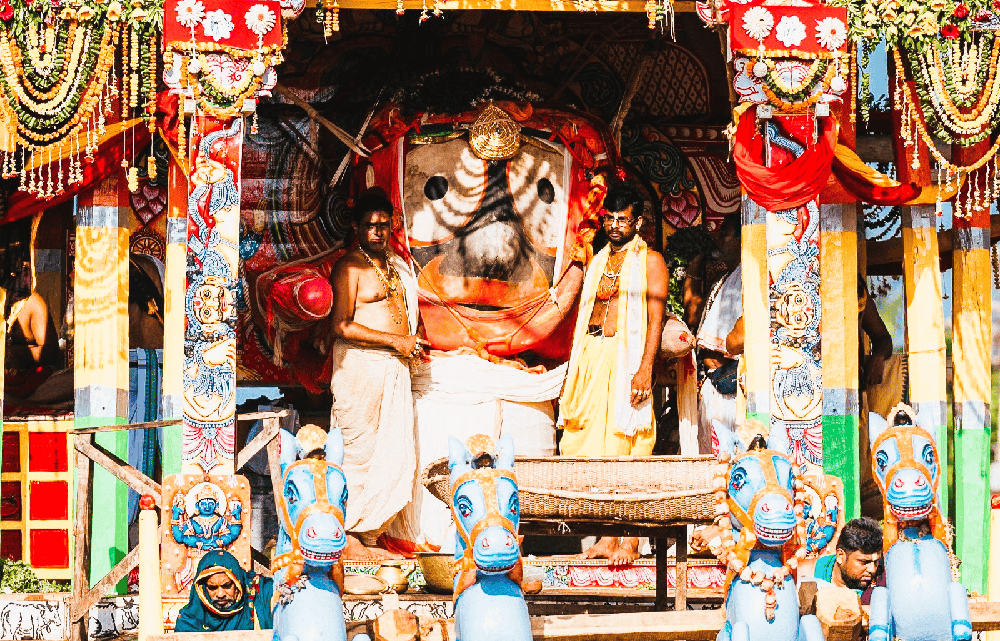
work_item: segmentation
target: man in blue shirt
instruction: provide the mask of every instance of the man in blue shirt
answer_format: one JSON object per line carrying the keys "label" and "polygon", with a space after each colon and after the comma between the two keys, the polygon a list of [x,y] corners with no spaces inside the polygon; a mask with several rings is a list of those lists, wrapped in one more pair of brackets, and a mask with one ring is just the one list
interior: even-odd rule
{"label": "man in blue shirt", "polygon": [[871,589],[874,585],[884,585],[884,574],[882,566],[882,530],[879,522],[869,517],[862,517],[848,522],[843,529],[837,541],[836,554],[821,557],[815,562],[814,576],[835,586],[853,589],[858,593],[863,604],[869,604]]}

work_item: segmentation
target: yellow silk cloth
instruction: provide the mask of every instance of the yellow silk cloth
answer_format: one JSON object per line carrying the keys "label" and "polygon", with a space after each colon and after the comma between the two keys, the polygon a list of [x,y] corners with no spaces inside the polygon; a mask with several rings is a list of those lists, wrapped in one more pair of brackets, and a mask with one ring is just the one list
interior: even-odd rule
{"label": "yellow silk cloth", "polygon": [[614,338],[597,337],[585,334],[581,340],[578,359],[579,374],[568,381],[560,407],[561,416],[564,421],[564,432],[560,442],[560,454],[574,456],[604,456],[623,455],[646,456],[651,455],[655,439],[655,431],[651,429],[653,416],[650,405],[648,414],[650,422],[631,436],[618,433],[613,427],[614,404],[612,400],[617,357],[617,342]]}

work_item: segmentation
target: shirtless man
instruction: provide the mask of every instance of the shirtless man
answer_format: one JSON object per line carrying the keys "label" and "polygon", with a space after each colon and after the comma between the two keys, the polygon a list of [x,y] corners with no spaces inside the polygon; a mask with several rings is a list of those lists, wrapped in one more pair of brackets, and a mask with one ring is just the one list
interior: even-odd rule
{"label": "shirtless man", "polygon": [[[603,223],[610,243],[594,257],[587,269],[567,378],[560,400],[560,420],[565,428],[559,449],[563,455],[581,456],[650,455],[655,441],[655,423],[650,399],[653,382],[653,366],[661,341],[669,275],[664,259],[637,235],[643,223],[643,198],[636,188],[627,183],[613,183],[604,202]],[[584,558],[607,557],[613,565],[625,565],[638,558],[638,538],[602,537],[598,543],[583,554]],[[629,307],[629,301],[641,298],[645,304]],[[641,328],[637,335],[630,340],[630,328]],[[619,354],[625,355],[625,363],[620,362]]]}
{"label": "shirtless man", "polygon": [[5,390],[11,397],[27,398],[57,369],[62,365],[62,355],[59,348],[57,333],[46,302],[36,291],[26,297],[11,301],[5,314],[8,326],[8,341],[4,366],[6,371]]}
{"label": "shirtless man", "polygon": [[347,528],[351,533],[343,558],[372,561],[400,557],[381,546],[380,539],[406,504],[411,500],[417,471],[409,360],[420,357],[428,343],[417,335],[416,284],[409,266],[389,248],[393,207],[383,192],[371,190],[359,198],[355,211],[354,231],[358,243],[337,262],[331,275],[334,295],[333,328],[334,333],[331,424],[339,425],[345,437],[345,458],[343,468],[348,481]]}

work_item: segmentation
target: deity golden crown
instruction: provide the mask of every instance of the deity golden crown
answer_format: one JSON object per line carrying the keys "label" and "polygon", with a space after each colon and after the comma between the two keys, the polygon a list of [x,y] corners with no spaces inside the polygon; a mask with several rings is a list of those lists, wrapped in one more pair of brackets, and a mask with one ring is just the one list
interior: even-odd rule
{"label": "deity golden crown", "polygon": [[205,499],[219,500],[216,494],[213,490],[211,486],[207,484],[203,484],[201,489],[197,495],[197,500],[199,501]]}
{"label": "deity golden crown", "polygon": [[485,160],[495,160],[508,159],[514,156],[520,148],[521,139],[520,135],[521,127],[503,110],[490,103],[482,112],[470,128],[469,144],[478,157]]}

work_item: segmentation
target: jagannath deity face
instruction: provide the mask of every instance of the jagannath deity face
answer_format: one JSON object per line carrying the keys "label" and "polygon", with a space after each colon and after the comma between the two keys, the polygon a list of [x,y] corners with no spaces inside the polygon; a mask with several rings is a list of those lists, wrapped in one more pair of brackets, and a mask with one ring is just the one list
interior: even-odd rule
{"label": "jagannath deity face", "polygon": [[803,290],[800,285],[792,283],[778,301],[777,320],[781,325],[787,328],[792,336],[802,336],[812,321],[814,311],[812,301],[808,293]]}
{"label": "jagannath deity face", "polygon": [[218,505],[216,498],[209,498],[208,497],[199,499],[196,505],[199,515],[205,517],[215,515]]}
{"label": "jagannath deity face", "polygon": [[224,284],[221,278],[210,276],[196,289],[192,303],[194,313],[198,321],[207,326],[221,323],[234,316],[235,312],[233,293]]}

